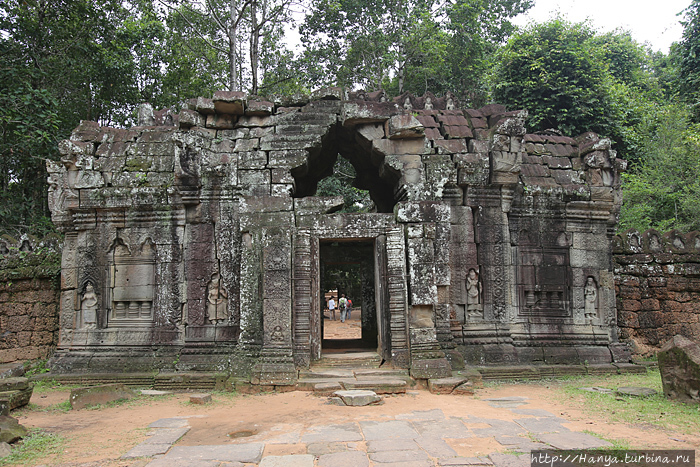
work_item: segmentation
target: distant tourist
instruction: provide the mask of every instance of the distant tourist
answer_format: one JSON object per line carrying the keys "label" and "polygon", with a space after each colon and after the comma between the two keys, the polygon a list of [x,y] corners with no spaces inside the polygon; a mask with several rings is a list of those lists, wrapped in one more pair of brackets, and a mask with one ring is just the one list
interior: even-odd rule
{"label": "distant tourist", "polygon": [[330,319],[335,320],[335,314],[336,304],[333,296],[332,295],[328,302],[329,315]]}
{"label": "distant tourist", "polygon": [[341,297],[338,302],[338,306],[340,311],[340,316],[341,322],[345,322],[347,310],[346,308],[347,304],[347,299],[345,298],[345,294],[342,294]]}

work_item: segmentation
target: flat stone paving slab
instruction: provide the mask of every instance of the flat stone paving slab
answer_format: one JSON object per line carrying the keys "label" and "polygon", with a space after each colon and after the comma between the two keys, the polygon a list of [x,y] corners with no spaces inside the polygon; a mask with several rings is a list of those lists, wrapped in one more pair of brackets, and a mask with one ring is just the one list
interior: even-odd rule
{"label": "flat stone paving slab", "polygon": [[348,448],[345,443],[335,442],[329,443],[312,443],[307,445],[307,453],[316,456],[320,456],[328,454],[343,452],[348,451]]}
{"label": "flat stone paving slab", "polygon": [[155,459],[147,464],[146,467],[192,467],[196,465],[196,467],[242,467],[245,465],[237,462],[231,463],[224,463],[214,460],[199,460],[194,463],[190,460],[186,459],[181,459],[175,460],[165,457]]}
{"label": "flat stone paving slab", "polygon": [[276,456],[267,456],[259,463],[259,467],[314,467],[314,456],[307,454],[300,454],[296,455]]}
{"label": "flat stone paving slab", "polygon": [[376,467],[434,467],[434,462],[429,459],[425,460],[405,461],[397,462],[393,462],[385,463],[375,462],[372,464]]}
{"label": "flat stone paving slab", "polygon": [[165,454],[171,448],[172,444],[170,443],[153,444],[141,443],[130,450],[125,454],[120,457],[124,459],[143,457],[152,457],[156,455]]}
{"label": "flat stone paving slab", "polygon": [[441,409],[431,409],[433,410],[419,411],[415,411],[408,414],[401,414],[394,417],[398,420],[443,420],[446,418],[444,414]]}
{"label": "flat stone paving slab", "polygon": [[385,439],[381,440],[367,441],[367,450],[369,453],[400,450],[416,450],[420,448],[414,439],[404,439],[388,440]]}
{"label": "flat stone paving slab", "polygon": [[438,466],[443,467],[491,467],[493,464],[491,460],[487,457],[453,457],[455,458],[441,459],[440,458]]}
{"label": "flat stone paving slab", "polygon": [[492,461],[495,467],[530,467],[531,463],[529,454],[519,455],[508,454],[498,453],[494,453],[489,455],[490,460]]}
{"label": "flat stone paving slab", "polygon": [[173,444],[176,442],[190,430],[189,426],[184,428],[163,428],[157,429],[153,435],[147,439],[142,442],[142,444]]}
{"label": "flat stone paving slab", "polygon": [[393,451],[385,451],[369,453],[370,460],[375,463],[387,463],[406,462],[428,460],[429,458],[428,454],[422,450],[395,450]]}
{"label": "flat stone paving slab", "polygon": [[519,409],[515,408],[510,410],[511,412],[522,415],[530,415],[536,417],[556,417],[556,415],[548,411],[540,409]]}
{"label": "flat stone paving slab", "polygon": [[356,423],[348,423],[346,424],[317,426],[313,427],[306,433],[302,435],[301,441],[305,443],[336,442],[363,441],[363,438],[360,429]]}
{"label": "flat stone paving slab", "polygon": [[150,428],[179,428],[188,427],[190,422],[185,418],[165,418],[156,421],[147,426]]}
{"label": "flat stone paving slab", "polygon": [[536,433],[569,432],[569,430],[561,425],[562,422],[566,422],[566,420],[557,418],[553,418],[524,418],[513,420],[519,425],[529,432]]}
{"label": "flat stone paving slab", "polygon": [[444,438],[470,438],[474,436],[461,420],[452,418],[451,419],[443,420],[438,423],[431,420],[421,420],[413,421],[412,423],[417,432],[423,437]]}
{"label": "flat stone paving slab", "polygon": [[388,421],[384,422],[370,421],[362,421],[360,425],[365,438],[368,441],[372,440],[391,439],[414,439],[420,436],[408,421]]}
{"label": "flat stone paving slab", "polygon": [[366,453],[359,451],[348,451],[344,452],[341,452],[321,455],[318,459],[317,463],[317,467],[369,467],[369,460]]}
{"label": "flat stone paving slab", "polygon": [[523,428],[517,424],[509,421],[494,419],[488,419],[470,416],[469,418],[463,421],[468,428],[470,424],[487,424],[491,426],[488,428],[470,428],[476,437],[494,437],[499,435],[516,436],[526,431]]}
{"label": "flat stone paving slab", "polygon": [[204,460],[210,460],[240,462],[245,463],[256,463],[260,462],[265,444],[259,443],[247,443],[249,444],[227,445],[182,446],[173,446],[165,457],[175,460],[188,460],[194,463],[190,465],[198,465],[197,462]]}
{"label": "flat stone paving slab", "polygon": [[491,407],[498,408],[514,408],[523,405],[527,404],[528,397],[514,397],[490,398],[483,399],[488,402]]}
{"label": "flat stone paving slab", "polygon": [[537,435],[537,438],[541,441],[550,445],[557,449],[569,450],[578,449],[593,449],[612,446],[612,444],[606,441],[585,433],[573,432],[567,432],[565,433],[546,433]]}
{"label": "flat stone paving slab", "polygon": [[430,438],[422,437],[415,440],[418,445],[432,457],[437,458],[447,458],[456,456],[459,454],[441,438]]}
{"label": "flat stone paving slab", "polygon": [[546,444],[532,441],[529,437],[511,436],[496,436],[495,440],[499,443],[507,447],[511,450],[519,452],[528,452],[532,450],[551,449],[551,446]]}

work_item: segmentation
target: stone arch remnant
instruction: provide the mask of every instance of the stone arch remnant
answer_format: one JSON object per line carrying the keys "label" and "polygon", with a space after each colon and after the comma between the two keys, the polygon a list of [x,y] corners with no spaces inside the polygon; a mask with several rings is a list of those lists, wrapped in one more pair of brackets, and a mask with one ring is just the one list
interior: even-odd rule
{"label": "stone arch remnant", "polygon": [[[390,101],[383,92],[344,93],[340,88],[331,88],[273,103],[237,92],[218,92],[211,98],[192,99],[180,113],[146,112],[137,126],[121,130],[83,121],[61,147],[61,163],[50,163],[52,218],[64,235],[60,346],[51,364],[62,371],[145,370],[225,370],[260,385],[294,385],[298,371],[321,357],[320,245],[332,242],[358,242],[374,251],[374,283],[365,287],[371,298],[378,354],[390,365],[409,369],[417,379],[444,376],[466,364],[611,362],[619,356],[614,316],[615,303],[610,244],[620,206],[620,173],[625,167],[606,139],[589,132],[575,139],[552,133],[526,134],[524,111],[510,112],[498,105],[464,110],[452,93],[444,97],[404,94]],[[353,185],[369,191],[376,207],[375,213],[340,213],[342,198],[316,197],[317,182],[331,173],[337,157],[346,157],[358,173]]]}

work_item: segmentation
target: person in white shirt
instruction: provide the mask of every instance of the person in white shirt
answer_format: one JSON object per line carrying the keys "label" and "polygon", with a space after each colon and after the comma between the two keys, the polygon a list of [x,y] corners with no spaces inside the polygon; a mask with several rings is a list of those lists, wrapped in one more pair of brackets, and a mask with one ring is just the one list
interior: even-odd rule
{"label": "person in white shirt", "polygon": [[335,320],[335,311],[336,305],[334,300],[334,296],[331,296],[331,297],[328,302],[329,315],[330,319]]}

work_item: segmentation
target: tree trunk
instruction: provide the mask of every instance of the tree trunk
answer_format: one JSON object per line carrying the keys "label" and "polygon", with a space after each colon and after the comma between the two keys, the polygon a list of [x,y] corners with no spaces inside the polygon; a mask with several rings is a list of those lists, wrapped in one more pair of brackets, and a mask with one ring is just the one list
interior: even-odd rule
{"label": "tree trunk", "polygon": [[237,19],[236,0],[230,0],[230,21],[228,35],[229,48],[228,51],[230,79],[229,90],[234,91],[238,90],[238,70],[236,60],[237,30]]}
{"label": "tree trunk", "polygon": [[251,72],[252,83],[251,84],[251,93],[255,96],[258,92],[258,70],[259,48],[259,34],[257,20],[257,0],[252,0],[250,4],[251,25],[250,38],[250,50]]}

